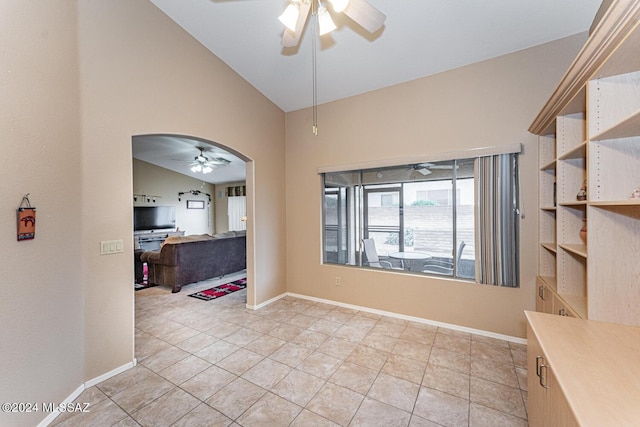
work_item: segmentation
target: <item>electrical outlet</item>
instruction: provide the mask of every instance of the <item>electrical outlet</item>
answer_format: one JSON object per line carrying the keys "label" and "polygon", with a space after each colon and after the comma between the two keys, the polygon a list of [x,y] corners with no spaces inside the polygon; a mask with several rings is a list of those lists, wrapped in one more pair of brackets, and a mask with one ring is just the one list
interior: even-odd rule
{"label": "electrical outlet", "polygon": [[337,286],[341,286],[341,278],[338,276],[336,276],[335,281],[335,285]]}

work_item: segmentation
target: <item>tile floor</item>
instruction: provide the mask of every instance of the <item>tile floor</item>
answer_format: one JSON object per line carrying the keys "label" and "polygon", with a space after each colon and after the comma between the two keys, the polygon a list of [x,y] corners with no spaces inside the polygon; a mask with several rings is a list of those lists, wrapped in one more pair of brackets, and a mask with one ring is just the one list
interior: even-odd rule
{"label": "tile floor", "polygon": [[[186,295],[222,283],[218,280],[203,282],[183,288],[179,294],[171,294],[169,288],[157,287],[136,292],[136,344],[137,366],[84,391],[75,401],[90,403],[90,413],[60,414],[51,425],[64,426],[359,426],[526,426],[526,346],[462,332],[289,297],[256,311],[245,309],[246,290],[211,301],[197,300]],[[224,282],[240,278],[229,275]]]}

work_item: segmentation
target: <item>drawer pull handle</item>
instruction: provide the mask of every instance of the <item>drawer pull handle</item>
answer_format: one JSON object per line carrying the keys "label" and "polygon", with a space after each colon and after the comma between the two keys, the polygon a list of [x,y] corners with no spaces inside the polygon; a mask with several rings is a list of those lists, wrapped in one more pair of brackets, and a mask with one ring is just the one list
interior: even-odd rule
{"label": "drawer pull handle", "polygon": [[[547,379],[547,370],[548,366],[543,364],[541,366],[540,364],[540,369],[539,382],[542,387],[546,389],[548,388]],[[543,373],[543,368],[544,370],[544,376]]]}
{"label": "drawer pull handle", "polygon": [[539,286],[539,297],[543,300],[545,300],[544,293],[544,286]]}
{"label": "drawer pull handle", "polygon": [[536,359],[536,373],[539,378],[541,377],[541,366],[540,362],[544,360],[543,356],[537,356]]}

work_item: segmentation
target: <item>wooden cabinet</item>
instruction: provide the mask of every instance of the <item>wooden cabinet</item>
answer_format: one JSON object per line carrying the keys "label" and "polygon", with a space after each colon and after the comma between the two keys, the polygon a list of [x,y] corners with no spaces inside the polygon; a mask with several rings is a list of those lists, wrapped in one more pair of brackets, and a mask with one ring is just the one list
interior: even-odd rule
{"label": "wooden cabinet", "polygon": [[[551,97],[529,129],[533,133],[539,135],[539,280],[545,283],[556,302],[552,310],[540,301],[537,306],[540,311],[566,314],[585,319],[592,319],[640,326],[640,262],[640,199],[630,197],[634,189],[640,186],[640,54],[640,28],[640,1],[614,0]],[[580,231],[586,224],[588,232],[586,241],[581,240]],[[586,182],[586,201],[577,195]]]}
{"label": "wooden cabinet", "polygon": [[[637,426],[640,419],[640,264],[640,201],[630,195],[640,184],[640,39],[640,0],[613,0],[589,39],[530,128],[531,133],[539,135],[539,256],[536,303],[538,313],[526,312],[528,323],[528,415],[530,426]],[[586,180],[587,200],[579,200],[578,192]],[[580,230],[586,222],[588,231],[586,242],[580,239]]]}
{"label": "wooden cabinet", "polygon": [[528,418],[530,426],[635,426],[640,418],[640,353],[640,328],[617,324],[585,320],[534,312],[526,312],[528,346],[527,350],[528,386]]}
{"label": "wooden cabinet", "polygon": [[571,409],[559,385],[549,360],[529,325],[528,330],[528,393],[528,417],[529,425],[533,427],[538,426],[578,426]]}
{"label": "wooden cabinet", "polygon": [[580,318],[581,316],[574,311],[573,306],[568,303],[560,296],[558,294],[552,284],[553,282],[549,283],[539,276],[537,280],[536,311],[544,313]]}
{"label": "wooden cabinet", "polygon": [[547,390],[540,379],[540,363],[544,361],[539,358],[544,358],[544,354],[542,351],[536,336],[532,333],[531,326],[527,324],[527,383],[528,421],[530,426],[543,426],[547,424],[546,420],[550,417],[548,407],[549,409],[547,394]]}
{"label": "wooden cabinet", "polygon": [[537,281],[536,310],[537,311],[551,314],[555,311],[553,305],[554,301],[555,293],[549,284],[545,280],[538,276]]}

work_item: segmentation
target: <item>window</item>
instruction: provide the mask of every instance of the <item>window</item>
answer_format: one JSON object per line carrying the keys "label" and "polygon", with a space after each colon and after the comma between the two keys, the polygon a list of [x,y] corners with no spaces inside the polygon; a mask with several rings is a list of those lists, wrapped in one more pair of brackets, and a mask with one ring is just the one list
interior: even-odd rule
{"label": "window", "polygon": [[324,183],[324,263],[383,268],[409,272],[444,276],[504,286],[518,286],[517,154],[502,155],[347,171],[323,173]]}

